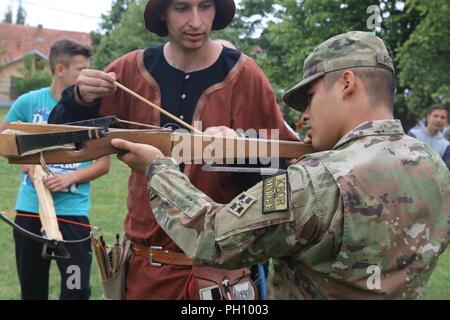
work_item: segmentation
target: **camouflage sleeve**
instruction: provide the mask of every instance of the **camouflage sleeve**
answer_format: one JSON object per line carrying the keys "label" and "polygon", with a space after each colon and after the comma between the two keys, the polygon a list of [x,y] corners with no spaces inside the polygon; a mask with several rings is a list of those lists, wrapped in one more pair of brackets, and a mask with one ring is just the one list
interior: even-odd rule
{"label": "camouflage sleeve", "polygon": [[193,186],[185,175],[180,172],[175,164],[166,158],[153,163],[147,173],[152,210],[159,224],[188,256],[200,263],[228,268],[237,268],[265,261],[270,257],[278,257],[291,255],[301,249],[313,235],[316,229],[316,219],[311,219],[317,211],[314,197],[307,172],[300,166],[290,167],[288,171],[280,175],[268,178],[238,196],[227,205],[218,204]]}
{"label": "camouflage sleeve", "polygon": [[206,195],[192,185],[189,180],[184,174],[180,172],[179,167],[172,158],[162,158],[151,163],[147,169],[146,174],[149,185],[149,192],[150,204],[154,215],[159,224],[178,246],[192,259],[203,261],[206,263],[212,260],[212,255],[214,247],[214,229],[208,216],[213,215],[220,206]]}

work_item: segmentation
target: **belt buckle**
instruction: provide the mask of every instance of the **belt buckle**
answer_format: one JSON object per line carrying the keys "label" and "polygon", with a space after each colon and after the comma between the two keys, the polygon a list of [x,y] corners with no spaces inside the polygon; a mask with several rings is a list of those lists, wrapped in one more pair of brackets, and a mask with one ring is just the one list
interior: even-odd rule
{"label": "belt buckle", "polygon": [[153,250],[163,251],[162,250],[164,249],[160,246],[150,246],[149,251],[149,262],[151,266],[157,267],[161,267],[163,265],[160,263],[153,262]]}

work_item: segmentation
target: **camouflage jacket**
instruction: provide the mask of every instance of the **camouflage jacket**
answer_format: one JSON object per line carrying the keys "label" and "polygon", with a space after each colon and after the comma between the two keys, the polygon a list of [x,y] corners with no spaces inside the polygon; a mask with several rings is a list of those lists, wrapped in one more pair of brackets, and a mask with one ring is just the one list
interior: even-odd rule
{"label": "camouflage jacket", "polygon": [[201,263],[230,268],[250,265],[273,258],[273,271],[268,279],[269,297],[273,299],[364,299],[417,298],[432,272],[440,255],[448,245],[450,233],[450,174],[441,159],[430,147],[415,139],[405,135],[400,122],[395,119],[363,123],[343,137],[332,150],[311,154],[300,158],[297,164],[290,166],[286,173],[266,179],[240,195],[228,204],[218,204],[196,189],[168,158],[153,162],[147,170],[152,209],[160,225],[189,256]]}

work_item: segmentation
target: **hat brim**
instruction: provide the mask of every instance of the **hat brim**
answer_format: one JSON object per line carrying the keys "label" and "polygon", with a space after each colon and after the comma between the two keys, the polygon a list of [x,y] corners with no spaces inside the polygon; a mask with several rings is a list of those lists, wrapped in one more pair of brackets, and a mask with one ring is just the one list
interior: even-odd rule
{"label": "hat brim", "polygon": [[[160,19],[161,14],[162,14],[167,4],[167,0],[150,0],[147,4],[145,9],[144,16],[145,25],[146,29],[153,33],[154,33],[161,37],[165,37],[168,36],[168,30],[165,22]],[[212,30],[221,30],[227,27],[232,21],[235,15],[236,8],[234,0],[222,0],[218,1],[215,1],[216,7],[216,15],[213,22]]]}
{"label": "hat brim", "polygon": [[303,80],[297,84],[292,88],[285,92],[282,97],[283,101],[289,106],[301,112],[305,111],[308,105],[307,91],[312,83],[316,80],[322,77],[326,73],[322,72],[323,73],[318,73]]}

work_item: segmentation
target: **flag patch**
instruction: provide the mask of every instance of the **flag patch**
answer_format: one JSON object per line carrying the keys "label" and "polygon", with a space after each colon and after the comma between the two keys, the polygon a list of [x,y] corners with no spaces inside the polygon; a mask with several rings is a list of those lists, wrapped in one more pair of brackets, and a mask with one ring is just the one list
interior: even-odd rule
{"label": "flag patch", "polygon": [[228,205],[227,210],[238,217],[242,217],[242,216],[250,207],[255,201],[256,203],[256,199],[244,192],[237,198],[231,203]]}

